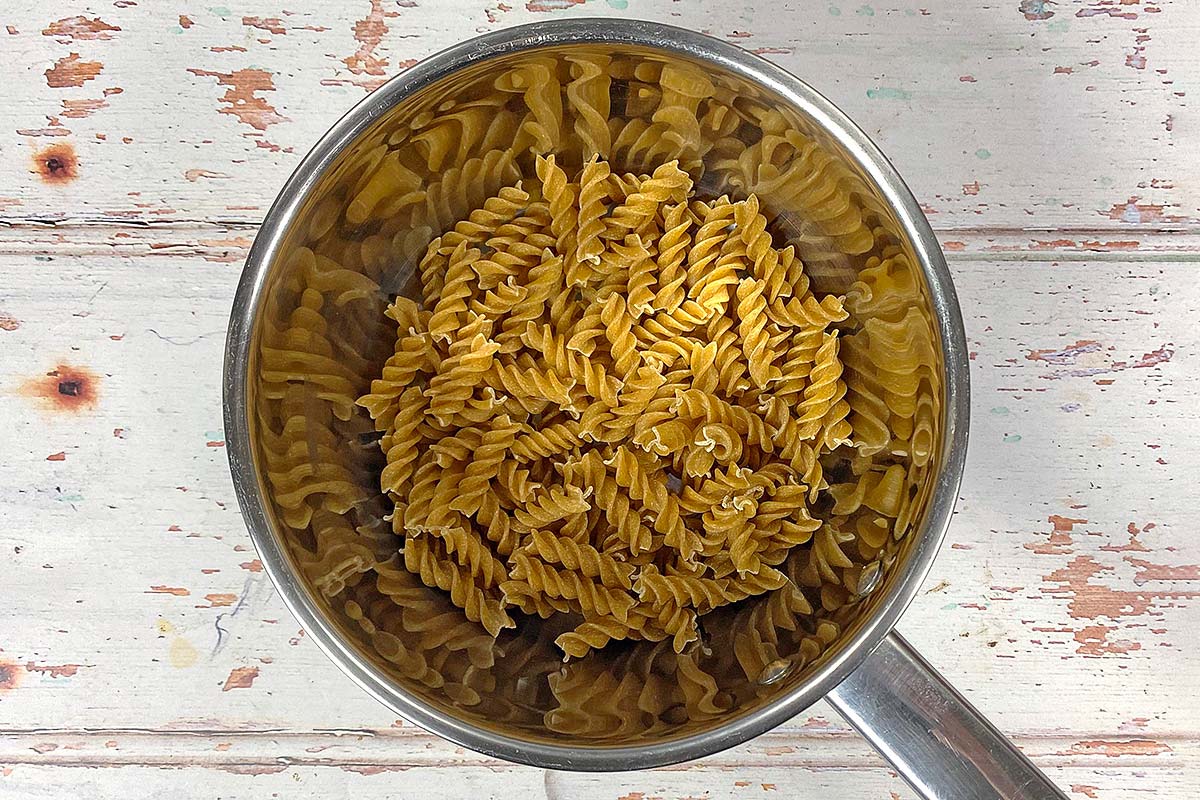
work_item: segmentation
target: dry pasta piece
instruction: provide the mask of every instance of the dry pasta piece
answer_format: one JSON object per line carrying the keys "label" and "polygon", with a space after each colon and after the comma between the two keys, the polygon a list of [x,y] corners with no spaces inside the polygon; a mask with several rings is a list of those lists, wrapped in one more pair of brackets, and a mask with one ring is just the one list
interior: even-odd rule
{"label": "dry pasta piece", "polygon": [[576,486],[555,486],[536,492],[527,505],[515,511],[515,522],[529,530],[542,528],[572,515],[586,512],[591,507],[586,497],[592,492]]}
{"label": "dry pasta piece", "polygon": [[517,551],[512,558],[513,566],[509,579],[501,587],[506,597],[534,594],[578,602],[585,614],[614,617],[621,621],[628,620],[629,610],[637,603],[633,596],[618,589],[611,589],[577,571],[568,569],[558,570],[522,551]]}
{"label": "dry pasta piece", "polygon": [[640,599],[657,604],[671,604],[694,607],[700,615],[715,608],[782,587],[787,583],[787,576],[772,567],[763,567],[758,573],[740,578],[701,578],[678,575],[671,576],[662,574],[652,565],[645,566],[633,586]]}
{"label": "dry pasta piece", "polygon": [[590,279],[604,249],[604,245],[600,238],[605,229],[603,218],[607,211],[605,201],[607,197],[606,184],[611,171],[607,162],[593,157],[584,167],[580,177],[580,185],[577,244],[577,258],[571,263],[567,278],[568,286],[578,286]]}
{"label": "dry pasta piece", "polygon": [[632,587],[631,577],[634,568],[628,564],[623,564],[585,543],[581,544],[546,531],[534,530],[530,535],[524,550],[548,563],[560,564],[564,569],[578,572],[583,575],[598,580],[601,585],[611,588],[628,589]]}
{"label": "dry pasta piece", "polygon": [[472,514],[477,512],[491,480],[496,477],[506,454],[512,446],[519,426],[505,414],[497,418],[493,427],[482,435],[479,447],[475,450],[472,460],[467,466],[462,481],[458,486],[459,494],[450,502],[450,508],[465,514]]}
{"label": "dry pasta piece", "polygon": [[469,620],[480,623],[492,636],[497,636],[502,629],[514,627],[514,623],[505,610],[502,601],[485,592],[476,582],[470,571],[449,559],[443,548],[424,538],[408,539],[403,552],[405,568],[419,576],[426,585],[447,591],[452,602],[463,610]]}
{"label": "dry pasta piece", "polygon": [[566,93],[569,106],[575,113],[574,131],[581,144],[584,161],[596,155],[602,158],[608,158],[611,140],[608,124],[610,109],[610,86],[611,80],[609,72],[610,58],[602,55],[568,56],[567,60],[571,62],[570,72],[572,79],[567,86]]}

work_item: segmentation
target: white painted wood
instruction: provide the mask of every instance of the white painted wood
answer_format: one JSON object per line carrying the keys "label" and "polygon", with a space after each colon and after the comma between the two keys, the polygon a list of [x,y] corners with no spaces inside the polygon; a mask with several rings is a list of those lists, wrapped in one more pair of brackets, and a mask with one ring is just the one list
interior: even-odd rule
{"label": "white painted wood", "polygon": [[[6,357],[0,371],[0,424],[18,434],[0,474],[8,520],[0,545],[8,555],[0,643],[19,685],[0,695],[0,760],[53,781],[45,767],[105,756],[115,738],[126,765],[190,758],[230,739],[246,759],[301,758],[311,746],[330,750],[331,763],[492,764],[406,726],[354,687],[303,637],[259,571],[233,499],[221,442],[218,382],[225,317],[238,265],[163,246],[116,256],[71,230],[59,256],[15,251],[0,257],[0,285],[10,286],[0,310],[18,326],[2,333]],[[991,259],[974,240],[964,253],[949,252],[973,350],[974,426],[968,468],[956,519],[924,592],[902,622],[901,629],[999,725],[1051,765],[1057,753],[1073,769],[1094,769],[1093,785],[1117,790],[1124,765],[1196,769],[1196,708],[1188,692],[1200,679],[1189,641],[1198,619],[1200,547],[1187,535],[1196,426],[1180,408],[1197,391],[1193,365],[1200,298],[1191,263],[1162,254],[1058,260],[1058,253],[1023,252],[1020,260]],[[713,760],[724,768],[778,761],[797,789],[823,770],[861,774],[863,790],[878,786],[879,761],[821,704],[769,736]],[[51,410],[21,387],[61,361],[98,375],[96,407],[76,414]],[[250,687],[224,690],[233,670],[256,671]],[[228,769],[210,765],[201,774],[225,781]]]}
{"label": "white painted wood", "polygon": [[[1189,81],[1199,67],[1200,10],[1192,0],[1128,3],[1088,0],[975,3],[873,3],[857,0],[706,6],[662,0],[538,0],[494,4],[488,0],[375,0],[320,0],[296,9],[275,0],[254,0],[231,6],[168,7],[158,3],[106,4],[72,10],[30,3],[2,14],[13,33],[0,32],[8,72],[0,125],[0,219],[205,220],[258,221],[298,159],[341,114],[387,75],[477,32],[569,15],[637,17],[697,28],[756,51],[811,82],[848,112],[892,157],[940,229],[1102,228],[1117,231],[1194,228],[1200,220],[1200,166],[1191,147],[1198,121]],[[79,159],[77,179],[49,186],[39,178],[30,159],[49,145],[71,145]]]}
{"label": "white painted wood", "polygon": [[[300,632],[260,571],[236,507],[223,453],[219,380],[227,308],[258,219],[304,151],[366,88],[388,73],[477,31],[563,15],[619,15],[675,21],[759,50],[828,93],[885,147],[927,208],[954,270],[972,352],[972,438],[963,490],[948,542],[900,630],[1074,797],[1191,796],[1200,772],[1200,658],[1200,542],[1193,534],[1200,302],[1200,169],[1189,80],[1199,66],[1200,5],[1183,1],[970,4],[766,3],[714,7],[650,0],[494,4],[479,0],[390,0],[308,3],[299,11],[258,0],[234,8],[115,4],[0,10],[0,49],[9,68],[0,116],[0,429],[7,433],[0,460],[0,797],[528,796],[613,798],[795,796],[912,797],[879,759],[822,704],[748,745],[678,769],[611,775],[572,775],[501,765],[405,725],[346,680]],[[47,372],[61,365],[81,369],[95,404],[63,411],[37,395]],[[77,177],[51,185],[37,175],[34,153],[65,143],[78,155]]]}

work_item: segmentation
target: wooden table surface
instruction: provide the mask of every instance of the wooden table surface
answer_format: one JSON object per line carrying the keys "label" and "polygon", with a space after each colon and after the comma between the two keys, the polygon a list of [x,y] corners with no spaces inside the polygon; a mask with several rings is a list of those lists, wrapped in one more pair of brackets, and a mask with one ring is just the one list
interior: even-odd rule
{"label": "wooden table surface", "polygon": [[242,262],[261,218],[289,171],[336,117],[388,77],[459,39],[512,24],[579,15],[640,17],[700,29],[759,53],[814,84],[876,138],[920,198],[945,248],[966,316],[973,381],[972,433],[965,482],[945,548],[899,629],[1074,798],[1193,797],[1200,774],[1200,541],[1196,529],[1200,316],[1200,47],[1200,4],[1190,0],[1009,0],[989,4],[926,0],[706,3],[659,0],[371,0],[58,3],[16,2],[0,9],[0,431],[0,798],[456,797],[749,798],[763,796],[912,797],[910,790],[823,704],[771,733],[726,753],[671,769],[604,775],[554,773],[509,765],[464,751],[399,720],[348,681],[298,629],[264,575],[241,521],[226,465],[219,390],[224,327]]}

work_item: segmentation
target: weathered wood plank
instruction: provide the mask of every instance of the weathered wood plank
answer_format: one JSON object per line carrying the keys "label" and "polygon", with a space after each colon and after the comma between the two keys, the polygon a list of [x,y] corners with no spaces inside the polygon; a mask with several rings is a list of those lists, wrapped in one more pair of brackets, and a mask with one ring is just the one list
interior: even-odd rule
{"label": "weathered wood plank", "polygon": [[389,75],[474,33],[566,15],[633,16],[698,28],[752,50],[807,79],[845,109],[892,157],[939,229],[1102,229],[1120,241],[1148,229],[1194,229],[1200,221],[1200,165],[1183,138],[1199,121],[1186,79],[1199,68],[1200,7],[1188,0],[1124,3],[1092,0],[990,4],[834,2],[783,8],[784,17],[740,7],[691,8],[668,0],[500,3],[487,0],[315,2],[296,12],[277,0],[252,0],[235,9],[211,5],[181,14],[158,4],[123,3],[69,11],[33,4],[4,10],[0,35],[10,71],[0,128],[0,219],[171,220],[258,221],[297,161],[338,116]]}
{"label": "weathered wood plank", "polygon": [[[0,797],[13,798],[86,796],[98,800],[163,797],[240,799],[244,798],[353,796],[363,798],[523,798],[549,800],[583,797],[612,798],[619,800],[743,800],[756,797],[817,796],[909,800],[916,795],[885,767],[794,768],[761,765],[602,774],[550,772],[510,766],[387,766],[348,764],[325,766],[295,765],[283,758],[268,764],[231,764],[209,768],[192,766],[125,766],[102,768],[82,763],[79,768],[21,764],[0,768]],[[1147,791],[1161,797],[1187,797],[1195,784],[1189,764],[1150,770],[1113,765],[1103,767],[1047,767],[1048,775],[1075,799],[1116,800]]]}
{"label": "weathered wood plank", "polygon": [[[0,224],[0,253],[22,256],[77,256],[108,255],[126,257],[154,256],[171,258],[196,256],[212,263],[228,264],[231,271],[239,271],[259,227],[253,223],[187,223],[152,221],[144,225],[128,226],[105,224],[41,223]],[[1196,261],[1200,251],[1200,233],[1145,231],[1123,234],[1098,229],[1049,232],[980,229],[939,231],[938,239],[949,260],[983,258],[996,261],[1021,261],[1094,260],[1110,256],[1125,261]]]}
{"label": "weathered wood plank", "polygon": [[[0,722],[8,731],[96,728],[294,732],[334,729],[387,729],[395,718],[351,685],[299,632],[259,570],[234,502],[222,446],[219,383],[223,330],[238,267],[196,254],[149,256],[8,254],[0,258],[5,357],[0,365],[0,425],[16,434],[0,473],[7,612],[0,619],[0,655],[10,687],[0,691]],[[974,428],[966,479],[947,547],[901,628],[1005,730],[1021,736],[1072,735],[1080,741],[1196,735],[1196,706],[1189,690],[1200,677],[1187,649],[1200,607],[1200,549],[1190,531],[1190,480],[1199,429],[1189,408],[1197,389],[1193,358],[1200,299],[1192,262],[1123,260],[1109,253],[1084,261],[1014,262],[951,254],[974,357]],[[61,365],[78,369],[80,408],[62,407],[57,392],[38,393],[46,373]],[[783,730],[839,735],[846,729],[816,706]],[[242,689],[228,683],[235,669],[254,678]],[[312,683],[341,688],[314,697]]]}

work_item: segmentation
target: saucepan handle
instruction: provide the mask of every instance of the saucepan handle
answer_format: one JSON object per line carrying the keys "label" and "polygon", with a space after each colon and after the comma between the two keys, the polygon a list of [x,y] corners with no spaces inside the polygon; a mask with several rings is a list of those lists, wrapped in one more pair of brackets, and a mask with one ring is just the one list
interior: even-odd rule
{"label": "saucepan handle", "polygon": [[1066,799],[1066,795],[957,691],[898,634],[893,632],[868,656],[864,663],[826,697],[839,713],[871,743],[922,797],[928,800],[1019,800]]}

